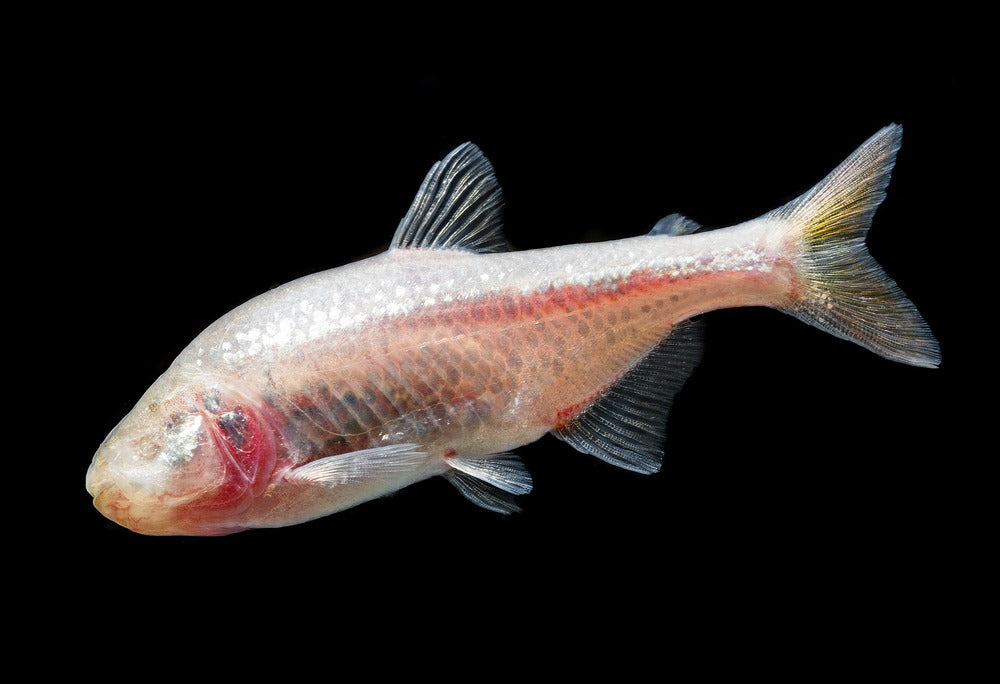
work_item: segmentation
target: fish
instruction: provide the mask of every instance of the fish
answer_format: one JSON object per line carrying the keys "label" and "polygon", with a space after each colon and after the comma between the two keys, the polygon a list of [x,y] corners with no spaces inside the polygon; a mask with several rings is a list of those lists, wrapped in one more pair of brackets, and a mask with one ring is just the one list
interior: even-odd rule
{"label": "fish", "polygon": [[868,252],[865,239],[888,185],[902,137],[902,126],[893,123],[878,131],[809,191],[774,210],[738,225],[708,230],[687,217],[672,213],[638,237],[517,251],[503,235],[503,193],[491,164],[476,145],[465,142],[432,166],[385,252],[292,281],[253,298],[215,321],[185,348],[99,446],[87,471],[86,487],[100,513],[129,530],[148,535],[216,535],[299,524],[387,495],[428,478],[443,476],[472,503],[501,514],[516,513],[533,480],[515,450],[550,433],[581,452],[637,473],[656,474],[664,461],[668,410],[702,356],[704,313],[731,307],[772,307],[893,361],[929,369],[940,365],[940,347],[924,318]]}

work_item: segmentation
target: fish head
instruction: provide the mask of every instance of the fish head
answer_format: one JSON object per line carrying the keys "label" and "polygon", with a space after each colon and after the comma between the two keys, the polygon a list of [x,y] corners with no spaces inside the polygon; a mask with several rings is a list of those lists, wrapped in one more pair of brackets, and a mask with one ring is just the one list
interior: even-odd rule
{"label": "fish head", "polygon": [[136,532],[153,535],[204,535],[225,534],[243,529],[239,524],[240,516],[268,484],[274,465],[273,441],[261,418],[261,411],[245,395],[217,382],[184,382],[168,372],[150,388],[128,415],[113,429],[100,446],[87,473],[86,485],[98,510],[108,518]]}

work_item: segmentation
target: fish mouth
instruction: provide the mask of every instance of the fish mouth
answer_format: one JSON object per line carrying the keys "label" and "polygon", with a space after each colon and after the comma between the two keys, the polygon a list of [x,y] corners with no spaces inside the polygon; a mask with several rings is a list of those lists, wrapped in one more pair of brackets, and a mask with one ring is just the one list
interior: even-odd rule
{"label": "fish mouth", "polygon": [[96,468],[92,465],[87,474],[86,489],[93,497],[93,506],[107,519],[133,532],[150,536],[162,536],[192,534],[226,534],[234,530],[217,529],[207,526],[204,532],[194,528],[189,530],[182,518],[178,518],[175,511],[163,508],[157,500],[146,500],[136,492],[127,493],[130,489],[127,483],[118,483],[100,468]]}
{"label": "fish mouth", "polygon": [[142,533],[138,519],[132,511],[133,505],[120,486],[111,479],[106,471],[93,462],[88,470],[86,478],[86,489],[93,498],[93,503],[96,509],[107,518],[116,523],[133,531]]}
{"label": "fish mouth", "polygon": [[104,483],[95,491],[88,488],[94,497],[94,506],[107,518],[133,531],[140,532],[138,521],[130,513],[132,504],[117,485],[110,483]]}

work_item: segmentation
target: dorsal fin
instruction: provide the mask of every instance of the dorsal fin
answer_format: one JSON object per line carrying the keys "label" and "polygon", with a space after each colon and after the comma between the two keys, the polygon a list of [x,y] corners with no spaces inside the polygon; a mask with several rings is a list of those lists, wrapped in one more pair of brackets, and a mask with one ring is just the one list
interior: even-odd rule
{"label": "dorsal fin", "polygon": [[434,164],[426,176],[406,215],[397,227],[390,248],[433,249],[460,249],[477,252],[498,252],[510,249],[502,232],[503,195],[490,162],[476,145],[468,142],[459,146],[440,161]]}
{"label": "dorsal fin", "polygon": [[675,396],[700,360],[702,348],[701,323],[685,322],[675,327],[671,334],[661,342],[572,422],[552,432],[581,452],[596,456],[614,465],[641,473],[656,473],[662,465],[668,411]]}
{"label": "dorsal fin", "polygon": [[703,227],[696,222],[677,213],[672,213],[658,221],[647,235],[662,235],[679,236],[694,233]]}

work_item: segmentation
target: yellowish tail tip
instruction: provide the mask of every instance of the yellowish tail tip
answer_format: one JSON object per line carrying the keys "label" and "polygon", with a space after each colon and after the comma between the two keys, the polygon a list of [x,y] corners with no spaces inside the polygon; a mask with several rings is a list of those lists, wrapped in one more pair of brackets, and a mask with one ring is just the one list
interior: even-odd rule
{"label": "yellowish tail tip", "polygon": [[810,191],[764,217],[780,222],[797,266],[793,295],[782,309],[808,323],[842,338],[849,339],[887,358],[916,366],[937,367],[940,361],[940,350],[936,340],[919,312],[868,252],[864,242],[874,214],[884,197],[902,137],[902,127],[893,123],[876,133]]}

